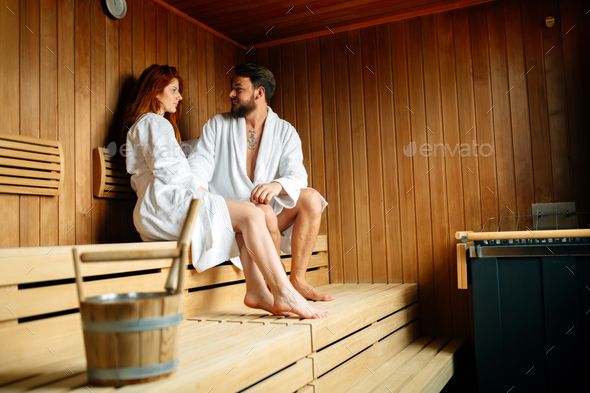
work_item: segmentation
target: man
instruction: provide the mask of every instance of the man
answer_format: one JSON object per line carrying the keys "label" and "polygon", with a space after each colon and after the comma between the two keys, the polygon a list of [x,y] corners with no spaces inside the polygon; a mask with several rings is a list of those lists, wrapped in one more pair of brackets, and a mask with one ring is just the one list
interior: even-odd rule
{"label": "man", "polygon": [[217,115],[206,123],[196,149],[189,158],[190,165],[200,184],[215,193],[234,200],[249,200],[257,205],[264,213],[269,231],[279,252],[279,243],[284,252],[292,252],[292,266],[290,279],[294,287],[307,299],[323,301],[332,300],[331,296],[320,292],[307,283],[305,275],[320,226],[321,214],[327,203],[318,191],[307,187],[307,174],[304,167],[300,138],[293,126],[278,117],[268,105],[277,85],[271,71],[259,65],[249,63],[236,66],[231,86],[231,112]]}

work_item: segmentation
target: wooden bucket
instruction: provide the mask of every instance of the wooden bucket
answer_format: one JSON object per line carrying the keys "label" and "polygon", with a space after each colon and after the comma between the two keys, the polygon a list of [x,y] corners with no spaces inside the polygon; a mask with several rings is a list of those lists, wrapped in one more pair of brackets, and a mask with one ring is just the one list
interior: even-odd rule
{"label": "wooden bucket", "polygon": [[89,383],[101,386],[118,386],[153,381],[166,377],[176,370],[178,362],[177,327],[183,318],[181,310],[181,294],[161,293],[139,293],[109,294],[87,298],[81,302],[80,307],[87,363],[87,371]]}
{"label": "wooden bucket", "polygon": [[[86,354],[88,381],[92,384],[104,386],[120,386],[157,380],[170,375],[177,368],[178,340],[178,326],[183,319],[182,310],[182,294],[184,273],[189,260],[188,254],[192,232],[199,207],[199,201],[195,199],[191,203],[176,249],[111,251],[78,253],[77,248],[72,249]],[[107,262],[169,258],[173,260],[163,292],[108,294],[84,298],[81,269],[81,262]]]}

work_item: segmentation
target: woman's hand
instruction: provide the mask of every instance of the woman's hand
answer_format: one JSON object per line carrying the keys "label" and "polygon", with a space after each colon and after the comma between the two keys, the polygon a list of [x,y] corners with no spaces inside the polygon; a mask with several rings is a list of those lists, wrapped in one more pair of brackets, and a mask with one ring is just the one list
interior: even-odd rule
{"label": "woman's hand", "polygon": [[269,183],[259,184],[253,189],[250,197],[250,201],[255,203],[266,204],[270,204],[271,200],[282,192],[283,188],[281,184],[277,182],[271,182]]}

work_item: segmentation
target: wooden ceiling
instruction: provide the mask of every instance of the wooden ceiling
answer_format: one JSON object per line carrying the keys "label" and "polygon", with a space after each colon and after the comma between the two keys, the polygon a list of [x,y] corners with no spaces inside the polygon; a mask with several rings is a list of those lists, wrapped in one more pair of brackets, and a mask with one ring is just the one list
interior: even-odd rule
{"label": "wooden ceiling", "polygon": [[487,2],[492,0],[464,0],[460,1],[440,0],[355,0],[351,1],[329,0],[293,0],[287,1],[265,0],[226,0],[222,1],[212,0],[164,0],[171,6],[245,46],[264,43],[280,43],[310,36],[329,34],[339,31],[414,17]]}

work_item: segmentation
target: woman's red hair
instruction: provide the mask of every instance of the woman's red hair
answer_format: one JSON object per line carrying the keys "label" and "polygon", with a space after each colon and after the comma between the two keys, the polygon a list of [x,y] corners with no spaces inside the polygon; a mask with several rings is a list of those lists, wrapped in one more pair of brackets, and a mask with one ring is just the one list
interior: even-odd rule
{"label": "woman's red hair", "polygon": [[[128,112],[125,123],[127,130],[134,124],[141,115],[149,112],[158,113],[161,105],[156,96],[164,91],[165,87],[169,85],[175,77],[179,83],[179,91],[182,95],[183,89],[183,82],[175,67],[164,65],[153,64],[143,71],[138,81],[138,87],[135,99]],[[181,142],[180,132],[177,124],[180,118],[182,106],[180,100],[175,113],[165,113],[164,116],[172,124],[177,142]]]}

